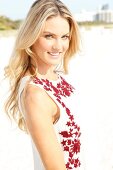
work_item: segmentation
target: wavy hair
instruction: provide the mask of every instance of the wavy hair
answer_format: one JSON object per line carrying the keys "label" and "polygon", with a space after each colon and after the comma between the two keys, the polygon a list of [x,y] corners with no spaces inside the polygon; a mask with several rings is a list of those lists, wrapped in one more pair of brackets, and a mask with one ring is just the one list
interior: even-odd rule
{"label": "wavy hair", "polygon": [[[24,119],[21,112],[19,111],[18,104],[18,91],[20,83],[21,78],[24,76],[27,71],[29,71],[31,75],[32,76],[36,75],[37,71],[37,65],[36,56],[33,52],[31,47],[35,42],[38,38],[44,25],[45,21],[49,18],[54,17],[59,15],[67,20],[69,24],[70,28],[70,38],[69,47],[64,57],[63,66],[64,72],[67,73],[68,71],[68,63],[69,61],[72,57],[79,49],[79,37],[78,26],[67,7],[59,0],[36,0],[32,5],[25,19],[20,27],[19,31],[18,29],[18,34],[16,38],[14,48],[12,52],[8,66],[5,69],[5,77],[9,78],[10,80],[10,95],[5,105],[5,109],[7,113],[10,117],[12,117],[18,122],[18,126],[22,129],[25,130],[25,124]],[[32,65],[31,61],[33,61],[34,65]]]}

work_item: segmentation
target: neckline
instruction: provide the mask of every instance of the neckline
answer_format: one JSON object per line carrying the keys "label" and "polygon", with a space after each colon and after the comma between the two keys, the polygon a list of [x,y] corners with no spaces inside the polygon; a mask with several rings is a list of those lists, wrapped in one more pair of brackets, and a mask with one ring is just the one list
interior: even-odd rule
{"label": "neckline", "polygon": [[[53,83],[57,83],[61,80],[61,76],[58,74],[57,73],[58,78],[55,80],[53,80],[45,78],[41,78],[37,76],[33,77],[36,78],[42,81],[45,80],[45,81],[48,80],[48,81]],[[20,79],[24,81],[26,79],[31,79],[29,78],[33,76],[29,75],[27,75],[23,77]]]}
{"label": "neckline", "polygon": [[[61,78],[62,77],[58,74],[57,73],[58,78],[55,80],[50,79],[46,78],[41,78],[37,76],[36,77],[37,79],[43,81],[48,81],[52,83],[56,83],[60,82]],[[35,78],[35,77],[34,77],[34,78]]]}

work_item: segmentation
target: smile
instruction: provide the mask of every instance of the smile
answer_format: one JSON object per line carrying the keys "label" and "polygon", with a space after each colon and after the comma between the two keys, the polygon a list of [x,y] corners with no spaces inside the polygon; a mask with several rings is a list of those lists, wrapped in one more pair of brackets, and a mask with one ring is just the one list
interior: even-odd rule
{"label": "smile", "polygon": [[60,52],[54,53],[48,52],[49,56],[50,55],[52,56],[50,57],[57,58],[60,56]]}
{"label": "smile", "polygon": [[50,55],[55,56],[59,56],[60,53],[59,52],[55,53],[52,53],[48,52]]}

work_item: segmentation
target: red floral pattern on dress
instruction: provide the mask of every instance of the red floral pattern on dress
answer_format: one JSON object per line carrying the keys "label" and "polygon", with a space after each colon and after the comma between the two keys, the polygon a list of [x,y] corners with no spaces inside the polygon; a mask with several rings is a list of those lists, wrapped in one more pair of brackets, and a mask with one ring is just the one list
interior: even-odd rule
{"label": "red floral pattern on dress", "polygon": [[58,133],[62,136],[61,146],[62,145],[64,151],[67,152],[68,152],[68,163],[67,161],[66,166],[67,170],[73,169],[71,170],[73,170],[80,166],[80,161],[77,155],[80,151],[80,140],[79,138],[81,134],[80,132],[80,128],[75,122],[74,117],[71,112],[69,108],[67,108],[65,104],[62,100],[61,96],[65,97],[69,97],[74,91],[75,89],[70,84],[65,81],[65,79],[60,76],[61,81],[57,83],[56,87],[54,86],[52,82],[46,79],[40,79],[37,77],[34,78],[34,83],[42,85],[45,90],[47,91],[51,91],[56,98],[56,99],[62,106],[65,110],[68,116],[68,121],[66,122],[66,126],[68,130],[65,130]]}

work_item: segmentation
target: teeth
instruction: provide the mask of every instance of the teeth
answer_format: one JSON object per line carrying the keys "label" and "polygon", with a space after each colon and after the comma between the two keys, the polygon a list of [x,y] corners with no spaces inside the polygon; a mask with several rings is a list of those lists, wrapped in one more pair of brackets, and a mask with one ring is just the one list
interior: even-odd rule
{"label": "teeth", "polygon": [[50,53],[50,54],[55,56],[59,55],[59,53]]}

